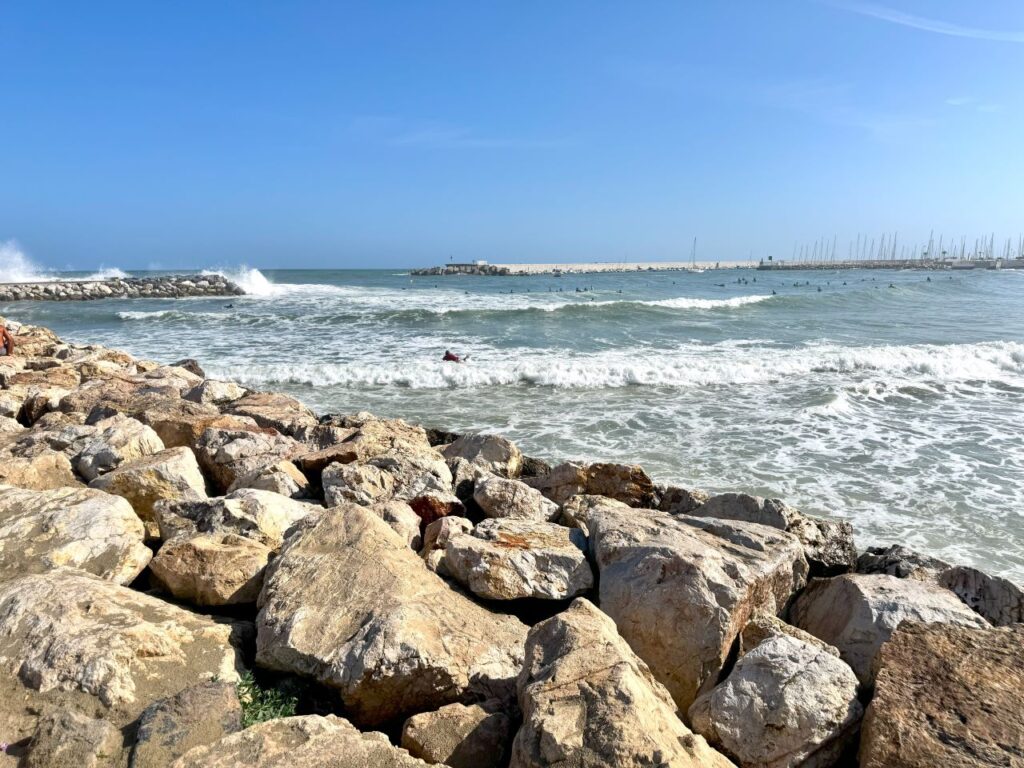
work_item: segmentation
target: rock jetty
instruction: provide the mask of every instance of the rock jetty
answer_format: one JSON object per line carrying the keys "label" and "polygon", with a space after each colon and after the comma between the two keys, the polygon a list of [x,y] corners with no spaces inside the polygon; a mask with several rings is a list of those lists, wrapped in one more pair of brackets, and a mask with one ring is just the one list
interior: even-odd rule
{"label": "rock jetty", "polygon": [[355,768],[441,765],[450,768],[794,768],[1024,765],[1024,594],[1014,583],[895,547],[857,551],[850,523],[810,517],[778,500],[660,485],[638,465],[539,461],[499,435],[456,435],[366,413],[317,415],[293,398],[207,379],[195,360],[166,365],[101,346],[69,344],[45,328],[13,324],[17,351],[0,359],[0,766],[122,768]]}
{"label": "rock jetty", "polygon": [[220,274],[204,275],[169,275],[146,277],[132,277],[97,280],[61,280],[25,283],[0,283],[0,302],[31,300],[66,301],[112,298],[171,298],[244,295],[244,290]]}

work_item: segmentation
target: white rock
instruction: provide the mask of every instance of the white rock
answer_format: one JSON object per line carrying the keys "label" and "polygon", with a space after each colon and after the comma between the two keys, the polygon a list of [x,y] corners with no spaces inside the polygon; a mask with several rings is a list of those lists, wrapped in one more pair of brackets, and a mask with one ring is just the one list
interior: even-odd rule
{"label": "white rock", "polygon": [[88,481],[115,469],[123,464],[164,450],[164,444],[156,433],[151,428],[132,418],[118,415],[97,423],[98,432],[74,461],[75,469]]}
{"label": "white rock", "polygon": [[554,521],[559,516],[559,506],[542,495],[540,491],[532,488],[522,482],[495,476],[479,478],[474,487],[473,499],[489,518],[520,518],[545,521]]}

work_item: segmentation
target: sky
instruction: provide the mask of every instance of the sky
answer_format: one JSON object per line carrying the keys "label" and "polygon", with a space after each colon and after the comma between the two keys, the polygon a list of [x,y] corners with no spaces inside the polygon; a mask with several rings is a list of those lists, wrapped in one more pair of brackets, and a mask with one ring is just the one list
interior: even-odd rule
{"label": "sky", "polygon": [[0,0],[0,240],[45,268],[190,268],[227,266],[337,268],[412,267],[475,259],[521,262],[689,259],[694,236],[699,259],[790,258],[796,244],[837,237],[840,256],[853,238],[899,232],[899,243],[995,233],[998,240],[1024,232],[1024,4],[1017,0],[888,0],[881,4],[849,0],[462,2],[28,2]]}

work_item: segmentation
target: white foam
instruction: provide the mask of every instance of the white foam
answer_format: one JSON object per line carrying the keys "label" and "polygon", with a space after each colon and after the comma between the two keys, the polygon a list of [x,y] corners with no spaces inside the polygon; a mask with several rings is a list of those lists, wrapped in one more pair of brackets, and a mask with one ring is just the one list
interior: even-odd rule
{"label": "white foam", "polygon": [[130,277],[127,272],[115,267],[105,267],[101,266],[99,270],[83,279],[86,280],[105,280],[122,279]]}
{"label": "white foam", "polygon": [[0,282],[15,283],[52,281],[56,278],[34,263],[21,249],[15,241],[10,240],[5,242],[0,242]]}

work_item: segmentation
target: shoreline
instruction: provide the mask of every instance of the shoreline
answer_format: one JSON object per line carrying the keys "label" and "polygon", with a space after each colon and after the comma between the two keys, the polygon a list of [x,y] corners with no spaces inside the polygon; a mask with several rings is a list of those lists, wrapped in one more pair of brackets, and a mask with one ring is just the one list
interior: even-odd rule
{"label": "shoreline", "polygon": [[185,274],[148,277],[110,278],[101,280],[73,279],[16,283],[0,283],[0,302],[31,301],[79,301],[109,298],[164,298],[240,296],[245,293],[240,287],[219,274]]}

